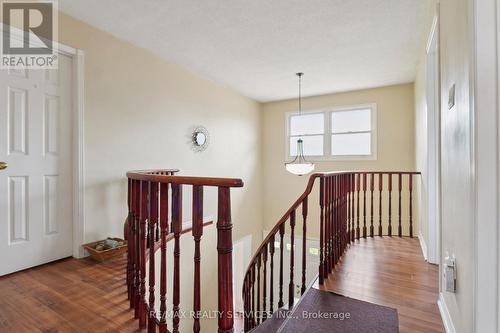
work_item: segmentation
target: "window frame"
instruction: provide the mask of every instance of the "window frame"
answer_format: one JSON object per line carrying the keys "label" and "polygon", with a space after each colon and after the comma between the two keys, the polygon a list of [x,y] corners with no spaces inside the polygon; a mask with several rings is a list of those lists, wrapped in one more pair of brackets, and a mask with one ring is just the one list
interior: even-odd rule
{"label": "window frame", "polygon": [[[377,105],[376,103],[368,103],[364,104],[332,107],[302,111],[302,114],[324,114],[323,148],[323,155],[318,156],[304,155],[310,161],[342,161],[365,160],[377,160],[377,148],[378,144],[377,137],[378,128]],[[360,110],[361,109],[371,109],[371,155],[332,155],[331,150],[331,144],[333,132],[331,126],[333,112],[340,112]],[[291,124],[291,117],[299,114],[297,111],[285,112],[285,161],[289,161],[295,157],[289,154],[290,150]]]}

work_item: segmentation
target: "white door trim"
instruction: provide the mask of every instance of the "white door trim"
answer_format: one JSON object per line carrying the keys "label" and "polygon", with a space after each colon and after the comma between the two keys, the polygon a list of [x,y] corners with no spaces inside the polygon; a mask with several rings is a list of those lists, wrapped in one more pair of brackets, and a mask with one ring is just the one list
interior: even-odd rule
{"label": "white door trim", "polygon": [[74,49],[73,60],[74,87],[73,96],[74,105],[73,106],[74,116],[73,133],[74,137],[73,176],[74,181],[73,206],[73,257],[78,258],[84,257],[84,250],[81,245],[85,243],[85,182],[84,129],[84,61],[84,50]]}
{"label": "white door trim", "polygon": [[499,89],[498,54],[499,49],[498,40],[498,0],[479,1],[475,0],[471,12],[473,25],[473,29],[471,41],[473,54],[471,70],[472,91],[471,108],[473,117],[474,143],[473,147],[474,167],[473,190],[475,211],[474,222],[474,312],[473,316],[474,326],[474,332],[500,332],[500,326],[498,315],[500,311],[499,302],[500,295],[499,280],[499,218],[499,176],[500,160],[498,131],[500,126],[499,121],[499,106],[498,93]]}
{"label": "white door trim", "polygon": [[[59,53],[73,58],[73,67],[72,74],[74,83],[72,100],[74,117],[73,128],[73,202],[73,257],[78,258],[84,257],[84,252],[82,245],[85,241],[85,183],[84,130],[84,51],[63,44],[55,41],[54,44]],[[24,40],[24,35],[23,30],[10,26],[11,36],[19,40]],[[3,34],[5,24],[0,24],[0,33]]]}
{"label": "white door trim", "polygon": [[[426,259],[429,263],[440,264],[440,235],[441,221],[440,204],[441,200],[440,167],[440,96],[439,49],[439,13],[437,8],[433,21],[426,48],[426,87],[429,85],[429,74],[434,76],[432,79],[434,83],[431,92],[426,88],[426,103],[430,101],[433,105],[427,109],[427,149],[428,155],[427,160],[428,210],[427,214],[428,232],[428,237],[426,245]],[[427,94],[433,94],[431,99]]]}

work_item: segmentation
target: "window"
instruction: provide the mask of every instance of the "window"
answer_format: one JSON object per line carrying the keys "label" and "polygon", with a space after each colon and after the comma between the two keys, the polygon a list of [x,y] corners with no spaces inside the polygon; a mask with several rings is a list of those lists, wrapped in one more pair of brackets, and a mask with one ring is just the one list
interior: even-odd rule
{"label": "window", "polygon": [[312,160],[345,159],[376,159],[376,105],[372,104],[359,106],[338,108],[322,111],[306,112],[301,115],[291,113],[287,114],[287,160],[296,155],[297,151],[297,140],[301,137],[304,143],[304,155],[308,157]]}
{"label": "window", "polygon": [[290,118],[290,135],[289,139],[290,155],[291,156],[297,155],[297,140],[302,137],[304,150],[304,155],[309,156],[322,156],[324,152],[324,113],[309,113],[308,114],[296,115],[292,115]]}

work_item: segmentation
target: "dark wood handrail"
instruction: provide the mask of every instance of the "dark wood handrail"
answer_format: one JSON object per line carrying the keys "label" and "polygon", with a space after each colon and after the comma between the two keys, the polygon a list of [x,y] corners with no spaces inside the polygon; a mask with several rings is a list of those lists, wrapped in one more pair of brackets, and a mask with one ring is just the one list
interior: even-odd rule
{"label": "dark wood handrail", "polygon": [[[192,233],[195,250],[193,261],[194,273],[192,281],[193,291],[193,309],[194,317],[193,332],[200,333],[201,287],[201,268],[200,263],[203,258],[200,247],[205,226],[213,223],[213,221],[203,222],[204,187],[216,187],[218,191],[217,202],[217,224],[218,290],[219,294],[218,311],[218,332],[229,333],[233,331],[234,321],[233,317],[232,270],[232,231],[230,189],[234,187],[243,187],[242,179],[225,178],[176,176],[178,169],[160,169],[158,170],[143,170],[127,172],[128,184],[128,203],[129,213],[125,227],[129,245],[127,269],[127,286],[130,305],[134,310],[134,317],[139,320],[139,328],[147,328],[149,333],[157,332],[164,333],[179,333],[181,307],[181,284],[188,282],[180,279],[181,263],[181,252],[180,235],[188,233]],[[173,262],[172,293],[171,297],[172,307],[172,330],[167,329],[167,249],[166,244],[170,241],[174,242],[172,254]],[[184,187],[192,187],[192,226],[183,227],[183,191]],[[159,309],[155,308],[155,291],[159,291],[160,304]],[[155,271],[160,270],[160,276],[158,281]],[[160,258],[155,258],[157,249],[160,253]],[[159,259],[158,269],[156,264]]]}
{"label": "dark wood handrail", "polygon": [[233,178],[202,177],[184,176],[166,175],[158,173],[165,171],[174,173],[179,171],[175,169],[168,170],[145,170],[131,171],[127,172],[127,178],[135,180],[164,183],[184,185],[212,186],[217,187],[243,187],[244,183],[241,179]]}
{"label": "dark wood handrail", "polygon": [[274,235],[278,232],[281,225],[286,222],[289,218],[291,213],[297,209],[306,197],[312,192],[316,179],[322,177],[335,175],[358,174],[391,174],[420,175],[421,172],[392,171],[391,171],[335,171],[331,172],[312,173],[307,184],[306,189],[302,194],[291,206],[282,216],[264,239],[261,244],[257,249],[248,266],[246,272],[248,273],[251,267],[256,260],[259,254]]}
{"label": "dark wood handrail", "polygon": [[[279,254],[279,292],[278,309],[286,304],[283,300],[283,237],[286,225],[290,222],[290,281],[288,291],[288,306],[293,308],[295,295],[294,246],[294,231],[297,221],[297,211],[302,205],[302,245],[301,295],[306,291],[306,238],[309,197],[314,187],[315,179],[320,178],[320,217],[319,224],[320,228],[319,265],[319,283],[322,284],[324,280],[332,271],[350,244],[361,238],[375,237],[375,223],[378,223],[378,237],[383,235],[382,217],[383,203],[382,196],[384,192],[383,179],[388,178],[388,217],[387,236],[393,236],[391,221],[391,194],[394,189],[398,201],[397,210],[397,236],[402,237],[408,232],[410,237],[413,237],[412,192],[413,175],[420,175],[420,172],[408,171],[374,171],[356,170],[313,173],[310,177],[305,190],[271,229],[257,249],[250,261],[244,276],[243,288],[244,320],[244,331],[248,332],[267,319],[270,313],[266,313],[267,292],[266,287],[267,271],[270,271],[270,292],[269,307],[271,314],[274,310],[273,297],[273,262],[275,237],[279,236],[280,249]],[[404,186],[409,194],[409,212],[402,211],[402,190]],[[378,185],[378,222],[374,214],[374,207],[375,178]],[[405,224],[410,221],[403,234],[402,213],[408,213],[405,217]],[[269,269],[266,268],[268,255],[271,259]],[[392,188],[392,181],[394,174],[396,186]],[[264,309],[264,313],[260,314],[260,308]],[[360,202],[362,202],[362,211],[360,212]],[[363,224],[360,230],[360,219]]]}

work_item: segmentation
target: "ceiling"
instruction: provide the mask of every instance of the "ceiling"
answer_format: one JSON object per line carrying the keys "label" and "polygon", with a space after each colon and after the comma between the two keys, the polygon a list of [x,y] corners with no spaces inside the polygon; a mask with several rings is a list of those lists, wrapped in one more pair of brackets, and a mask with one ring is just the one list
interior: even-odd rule
{"label": "ceiling", "polygon": [[314,95],[410,82],[414,80],[422,35],[426,1],[416,0],[192,0],[59,0],[59,7],[63,12],[163,57],[215,82],[231,88],[246,96],[262,102],[285,99],[295,97],[297,92],[295,72],[304,71],[303,90],[304,95]]}

